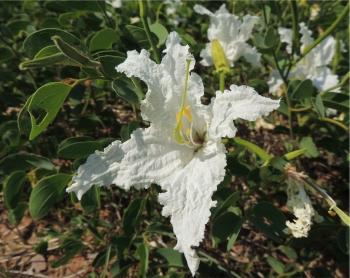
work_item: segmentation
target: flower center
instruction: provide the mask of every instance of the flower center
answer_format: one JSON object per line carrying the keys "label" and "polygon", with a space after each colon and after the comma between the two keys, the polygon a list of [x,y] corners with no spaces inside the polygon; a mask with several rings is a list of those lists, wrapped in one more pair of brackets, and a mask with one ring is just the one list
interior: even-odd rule
{"label": "flower center", "polygon": [[179,110],[176,114],[176,126],[173,132],[173,136],[176,141],[177,142],[182,145],[186,145],[187,146],[195,149],[199,147],[203,144],[203,140],[198,134],[198,133],[194,131],[192,114],[190,105],[187,104],[188,85],[189,75],[190,75],[189,71],[191,60],[186,60],[186,72],[184,88],[181,97],[181,102]]}

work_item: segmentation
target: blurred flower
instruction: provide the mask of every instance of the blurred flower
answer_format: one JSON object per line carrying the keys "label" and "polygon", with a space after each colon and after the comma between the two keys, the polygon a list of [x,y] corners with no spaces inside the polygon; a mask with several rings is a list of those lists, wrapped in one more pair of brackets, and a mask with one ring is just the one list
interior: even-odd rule
{"label": "blurred flower", "polygon": [[121,8],[122,6],[122,0],[109,0],[109,2],[113,8]]}
{"label": "blurred flower", "polygon": [[[301,80],[310,79],[315,87],[320,91],[324,91],[338,84],[338,76],[332,73],[328,66],[331,62],[335,53],[336,40],[330,35],[314,48],[292,68],[288,76],[289,79],[296,79]],[[301,44],[300,52],[302,53],[305,48],[313,42],[312,33],[305,25],[305,23],[300,23]],[[277,70],[273,70],[269,82],[270,92],[276,93],[283,83],[282,79]],[[287,53],[292,53],[292,30],[285,28],[279,28],[278,31],[281,37],[281,41],[287,43]],[[339,87],[338,89],[333,91],[339,91]]]}
{"label": "blurred flower", "polygon": [[176,26],[180,23],[180,19],[181,19],[177,12],[177,9],[180,7],[181,3],[182,5],[181,0],[165,0],[164,3],[166,6],[165,12],[170,23]]}
{"label": "blurred flower", "polygon": [[251,37],[253,26],[258,22],[259,18],[255,16],[245,15],[241,21],[236,15],[229,13],[224,3],[215,13],[213,13],[201,5],[195,4],[194,9],[197,13],[210,16],[210,23],[208,31],[208,38],[210,42],[206,44],[206,48],[202,50],[200,56],[203,58],[201,64],[205,66],[211,66],[213,63],[212,50],[212,42],[215,41],[219,42],[225,53],[227,59],[231,67],[240,57],[244,57],[252,66],[260,66],[260,60],[261,54],[257,52],[256,48],[245,42]]}
{"label": "blurred flower", "polygon": [[318,17],[320,10],[321,10],[319,5],[315,3],[311,5],[310,10],[310,20],[313,21]]}
{"label": "blurred flower", "polygon": [[127,191],[132,185],[138,189],[147,188],[153,183],[159,184],[163,191],[159,196],[159,201],[163,206],[162,215],[171,217],[170,221],[177,239],[176,250],[184,253],[191,272],[194,276],[199,264],[199,259],[194,249],[202,241],[206,224],[210,216],[210,209],[217,203],[210,198],[224,177],[226,164],[225,147],[221,141],[221,137],[234,137],[236,132],[233,120],[239,118],[252,121],[259,117],[267,114],[279,106],[279,100],[274,100],[260,96],[250,87],[233,85],[223,93],[219,92],[210,105],[203,105],[200,99],[204,92],[202,80],[197,74],[191,72],[195,63],[188,46],[181,45],[178,33],[172,32],[167,39],[165,53],[161,63],[157,64],[150,59],[148,51],[142,50],[139,54],[136,50],[127,52],[127,59],[117,67],[118,72],[123,72],[129,77],[134,76],[144,81],[148,87],[146,97],[141,104],[141,113],[144,120],[151,122],[150,127],[146,129],[137,129],[126,142],[115,141],[102,152],[98,151],[89,156],[85,164],[81,165],[73,179],[73,184],[66,191],[76,193],[79,199],[92,185],[105,186],[115,184]]}
{"label": "blurred flower", "polygon": [[296,219],[292,221],[287,221],[286,224],[289,229],[294,237],[297,238],[303,237],[307,237],[312,224],[312,219],[315,213],[310,200],[304,188],[303,183],[294,179],[290,178],[288,180],[288,186],[287,193],[288,197],[287,206],[293,213]]}

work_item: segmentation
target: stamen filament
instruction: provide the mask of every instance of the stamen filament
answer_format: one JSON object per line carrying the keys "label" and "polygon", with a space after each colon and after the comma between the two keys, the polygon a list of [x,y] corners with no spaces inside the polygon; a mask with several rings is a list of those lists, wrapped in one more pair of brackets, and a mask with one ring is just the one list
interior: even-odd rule
{"label": "stamen filament", "polygon": [[177,124],[174,130],[174,137],[177,142],[181,144],[185,143],[186,139],[182,131],[183,125],[183,116],[186,116],[191,123],[192,119],[190,108],[186,105],[186,104],[188,89],[188,85],[189,77],[190,73],[189,72],[191,60],[186,60],[186,72],[184,88],[182,94],[181,99],[181,103],[179,111],[176,116],[177,122]]}

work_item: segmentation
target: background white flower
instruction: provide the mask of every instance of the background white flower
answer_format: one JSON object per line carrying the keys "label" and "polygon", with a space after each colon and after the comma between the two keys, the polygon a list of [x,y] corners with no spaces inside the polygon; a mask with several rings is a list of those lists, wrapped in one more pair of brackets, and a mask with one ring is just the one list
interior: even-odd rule
{"label": "background white flower", "polygon": [[203,105],[200,99],[204,92],[201,78],[195,73],[190,74],[195,62],[188,50],[188,46],[181,45],[179,36],[173,31],[167,39],[165,53],[161,63],[157,64],[150,59],[148,51],[128,51],[126,60],[116,68],[119,72],[124,72],[128,77],[135,76],[147,83],[148,89],[145,100],[141,103],[141,111],[143,119],[152,123],[148,129],[137,129],[127,142],[115,141],[102,152],[98,151],[90,156],[85,164],[80,166],[71,186],[66,191],[76,193],[79,199],[93,184],[100,186],[107,186],[114,184],[127,190],[132,186],[139,189],[146,188],[152,183],[158,183],[164,192],[159,195],[159,201],[163,206],[162,215],[169,216],[177,241],[175,248],[184,254],[192,274],[194,275],[199,265],[199,259],[192,247],[197,247],[204,237],[205,226],[210,216],[210,208],[216,205],[211,196],[224,177],[226,163],[225,148],[221,141],[224,136],[233,137],[237,131],[232,121],[237,118],[252,120],[265,115],[279,106],[279,100],[274,100],[260,96],[250,87],[233,85],[223,93],[217,91],[217,96],[209,106]]}
{"label": "background white flower", "polygon": [[214,39],[219,41],[231,66],[241,57],[244,57],[251,65],[256,67],[261,65],[260,60],[261,54],[257,52],[256,48],[251,46],[246,42],[251,36],[254,25],[259,21],[259,17],[256,16],[246,15],[240,20],[236,15],[229,13],[224,3],[215,13],[213,13],[201,5],[195,4],[194,9],[197,13],[210,16],[210,23],[208,31],[208,38],[210,42],[206,44],[206,48],[201,51],[200,56],[203,58],[201,64],[205,66],[209,66],[213,64],[211,54],[211,43]]}
{"label": "background white flower", "polygon": [[312,224],[312,219],[315,213],[310,200],[306,192],[302,183],[293,179],[289,178],[288,181],[287,195],[288,195],[287,207],[292,211],[296,219],[292,221],[287,221],[286,224],[293,236],[297,238],[303,237],[307,237]]}
{"label": "background white flower", "polygon": [[[335,53],[336,41],[332,36],[329,36],[313,49],[291,69],[288,78],[303,80],[310,79],[315,87],[320,91],[324,91],[338,84],[338,76],[332,73],[328,66],[331,62]],[[312,32],[306,27],[305,23],[300,23],[301,44],[300,52],[302,53],[304,49],[314,41],[312,37]],[[282,79],[277,70],[273,70],[269,81],[268,82],[271,93],[276,93],[283,83]],[[288,44],[286,49],[288,53],[292,53],[292,30],[280,27],[278,30],[282,41]],[[339,91],[339,88],[333,91],[335,92]]]}

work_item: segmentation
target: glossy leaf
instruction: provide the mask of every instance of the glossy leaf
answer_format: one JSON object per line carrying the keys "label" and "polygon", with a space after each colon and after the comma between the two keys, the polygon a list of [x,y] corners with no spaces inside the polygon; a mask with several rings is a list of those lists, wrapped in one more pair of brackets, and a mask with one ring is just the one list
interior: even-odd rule
{"label": "glossy leaf", "polygon": [[56,175],[49,176],[41,179],[31,192],[29,202],[29,209],[31,216],[35,219],[39,219],[47,215],[49,211],[57,202],[61,200],[65,193],[65,189],[71,179],[71,175],[63,174],[54,174]]}
{"label": "glossy leaf", "polygon": [[141,219],[141,215],[145,205],[145,200],[141,198],[136,198],[138,199],[135,199],[129,204],[124,213],[123,220],[123,227],[126,233],[129,234],[134,233]]}
{"label": "glossy leaf", "polygon": [[89,50],[90,52],[94,52],[100,50],[102,50],[111,49],[113,44],[118,42],[118,35],[115,30],[114,30],[110,28],[106,28],[106,29],[101,30],[94,34],[94,35],[91,39],[89,45]]}
{"label": "glossy leaf", "polygon": [[285,223],[286,219],[284,215],[273,205],[267,202],[261,202],[256,204],[251,211],[249,218],[258,229],[272,239],[278,242],[285,236],[283,231],[286,227]]}
{"label": "glossy leaf", "polygon": [[5,180],[3,184],[3,194],[4,200],[6,207],[10,209],[14,209],[17,205],[20,199],[20,197],[23,185],[26,178],[26,173],[23,171],[16,171],[11,173]]}
{"label": "glossy leaf", "polygon": [[42,29],[31,34],[27,37],[23,43],[23,48],[29,57],[34,57],[39,51],[45,47],[50,45],[54,45],[53,41],[52,41],[51,37],[56,35],[59,36],[66,41],[71,44],[76,45],[80,45],[80,40],[76,37],[70,33],[60,29],[54,28],[45,28],[47,29]]}
{"label": "glossy leaf", "polygon": [[32,96],[28,105],[27,110],[29,112],[31,120],[31,130],[29,138],[31,140],[35,138],[46,129],[49,124],[54,120],[63,103],[73,87],[64,83],[57,82],[53,82],[44,85],[37,90]]}

